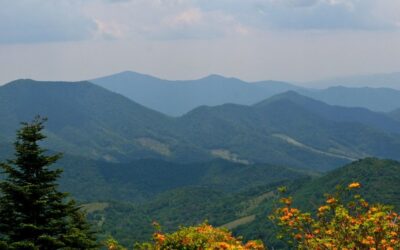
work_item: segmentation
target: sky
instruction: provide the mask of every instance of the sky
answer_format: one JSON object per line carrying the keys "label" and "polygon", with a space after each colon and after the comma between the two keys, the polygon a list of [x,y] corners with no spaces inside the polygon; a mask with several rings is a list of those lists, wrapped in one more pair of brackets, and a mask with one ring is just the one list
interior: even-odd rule
{"label": "sky", "polygon": [[166,79],[195,79],[211,74],[219,74],[251,81],[270,79],[303,82],[340,76],[392,72],[400,72],[400,0],[394,0],[56,0],[0,0],[0,84],[21,78],[31,78],[41,80],[58,80],[73,81],[91,79],[127,70],[153,75]]}

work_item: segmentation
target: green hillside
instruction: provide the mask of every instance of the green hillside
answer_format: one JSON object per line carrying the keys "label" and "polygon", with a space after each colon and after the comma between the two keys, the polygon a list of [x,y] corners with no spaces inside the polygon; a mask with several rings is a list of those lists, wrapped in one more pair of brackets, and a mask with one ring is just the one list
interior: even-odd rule
{"label": "green hillside", "polygon": [[144,202],[160,194],[173,189],[188,187],[203,187],[228,193],[239,192],[249,188],[267,184],[278,181],[296,179],[309,175],[307,171],[267,164],[246,165],[222,160],[215,160],[208,162],[183,164],[154,159],[145,159],[133,161],[126,163],[113,163],[101,161],[97,161],[69,155],[65,155],[55,166],[64,170],[60,180],[60,188],[70,193],[81,202],[107,201]]}
{"label": "green hillside", "polygon": [[[398,211],[400,208],[400,189],[398,188],[400,184],[400,163],[392,160],[381,160],[374,158],[368,158],[356,161],[343,167],[332,171],[320,178],[314,180],[306,184],[299,190],[295,191],[294,199],[300,201],[302,206],[309,207],[319,201],[324,193],[332,192],[338,184],[344,187],[348,184],[356,181],[362,184],[361,194],[368,200],[375,203],[378,202],[394,205]],[[303,198],[307,196],[307,200]],[[303,201],[308,200],[308,202]]]}
{"label": "green hillside", "polygon": [[325,193],[334,191],[336,186],[341,184],[346,186],[353,181],[359,181],[362,185],[361,193],[370,202],[381,202],[387,204],[393,204],[396,210],[400,209],[400,193],[398,189],[400,182],[400,163],[392,160],[381,160],[374,158],[367,158],[352,163],[332,171],[320,177],[294,179],[251,188],[237,193],[227,193],[208,188],[194,187],[190,188],[186,187],[173,190],[161,194],[155,198],[141,205],[110,203],[108,207],[90,213],[91,220],[99,224],[104,233],[111,233],[126,244],[147,239],[152,232],[150,223],[156,219],[168,231],[176,230],[179,225],[191,225],[207,220],[215,226],[227,226],[237,235],[242,235],[246,239],[263,239],[269,246],[273,246],[277,249],[282,249],[286,245],[275,238],[276,229],[267,217],[276,205],[276,191],[279,186],[286,185],[290,195],[294,197],[295,205],[306,211],[316,210],[316,204],[323,202]]}
{"label": "green hillside", "polygon": [[120,95],[111,92],[88,82],[67,83],[63,82],[40,82],[29,80],[19,80],[0,87],[0,127],[2,135],[12,141],[16,129],[21,121],[29,121],[37,114],[49,118],[46,128],[46,133],[49,137],[47,147],[53,150],[79,155],[95,159],[102,159],[108,161],[128,161],[132,159],[154,157],[163,158],[167,157],[174,158],[183,158],[190,157],[194,160],[199,159],[205,156],[200,149],[182,141],[178,141],[171,133],[172,119],[155,111],[146,108]]}
{"label": "green hillside", "polygon": [[0,87],[0,116],[4,119],[0,121],[0,143],[11,142],[19,122],[28,121],[38,114],[49,118],[45,133],[49,136],[45,146],[53,150],[85,158],[110,162],[128,163],[135,160],[152,158],[182,163],[206,162],[216,158],[244,164],[267,163],[321,171],[329,170],[354,160],[370,156],[399,159],[400,143],[400,122],[380,113],[376,113],[363,109],[334,107],[291,92],[279,95],[252,106],[229,104],[212,107],[205,106],[195,109],[181,117],[175,118],[169,117],[140,105],[122,96],[87,82],[70,83],[62,82],[38,82],[30,80],[19,80]]}
{"label": "green hillside", "polygon": [[[308,181],[301,180],[289,185],[288,184],[289,195],[293,197],[294,205],[305,211],[316,211],[318,205],[323,203],[326,198],[324,194],[334,192],[337,185],[341,185],[345,187],[350,183],[356,181],[362,183],[362,188],[360,191],[364,198],[371,203],[381,203],[393,205],[397,212],[400,208],[400,192],[398,188],[400,185],[400,162],[389,160],[382,160],[374,158],[367,158],[365,159],[356,161],[345,166],[332,171],[321,177],[312,179]],[[272,242],[278,246],[283,246],[274,237],[271,228],[273,228],[272,224],[266,220],[266,216],[274,206],[274,202],[270,201],[262,204],[258,208],[258,218],[264,218],[236,228],[235,232],[248,238],[258,237],[263,239],[267,242]]]}
{"label": "green hillside", "polygon": [[[271,98],[254,106],[244,106],[232,104],[228,104],[215,107],[201,107],[190,112],[179,119],[180,130],[188,140],[205,148],[224,150],[237,157],[238,159],[263,162],[267,161],[272,163],[293,166],[307,167],[313,169],[326,170],[353,160],[369,156],[376,156],[399,159],[400,139],[398,134],[392,132],[400,127],[399,123],[381,114],[365,111],[365,116],[359,113],[359,109],[341,108],[336,108],[290,92],[285,94]],[[335,112],[330,116],[320,114],[328,107]],[[348,118],[340,121],[334,116],[344,112]],[[314,111],[321,107],[321,111]]]}

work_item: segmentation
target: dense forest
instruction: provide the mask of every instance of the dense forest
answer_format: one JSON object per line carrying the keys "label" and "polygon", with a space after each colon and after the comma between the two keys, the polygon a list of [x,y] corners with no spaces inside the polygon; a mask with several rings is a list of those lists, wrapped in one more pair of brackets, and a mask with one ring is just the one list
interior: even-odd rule
{"label": "dense forest", "polygon": [[[164,249],[181,244],[182,237],[203,246],[215,247],[222,242],[237,248],[250,249],[304,247],[327,243],[339,246],[325,234],[315,237],[318,241],[310,241],[300,229],[319,226],[315,230],[329,230],[318,222],[320,208],[329,209],[331,216],[324,219],[339,223],[335,210],[340,208],[351,216],[354,211],[348,202],[352,199],[361,204],[360,198],[372,205],[362,208],[365,214],[378,212],[391,213],[399,210],[400,162],[400,124],[395,111],[387,113],[376,112],[363,108],[332,106],[291,91],[276,95],[252,105],[228,104],[212,107],[199,107],[180,117],[169,117],[88,82],[70,83],[21,80],[0,87],[0,113],[5,119],[1,119],[0,154],[3,169],[1,187],[1,244],[10,249],[36,249],[56,249],[125,248]],[[328,193],[336,194],[340,188],[345,191],[350,183],[362,183],[356,197],[337,198],[337,205],[326,204]],[[296,210],[296,228],[276,218],[285,217],[290,209]],[[51,118],[45,122],[38,118],[21,126],[18,122],[32,120],[33,114],[43,114]],[[290,204],[280,204],[283,195],[290,198]],[[304,221],[305,215],[302,210],[316,215]],[[343,236],[342,231],[333,231],[338,238]],[[390,208],[374,204],[389,204]],[[35,211],[41,215],[32,215],[30,211]],[[31,221],[36,216],[42,218]]]}

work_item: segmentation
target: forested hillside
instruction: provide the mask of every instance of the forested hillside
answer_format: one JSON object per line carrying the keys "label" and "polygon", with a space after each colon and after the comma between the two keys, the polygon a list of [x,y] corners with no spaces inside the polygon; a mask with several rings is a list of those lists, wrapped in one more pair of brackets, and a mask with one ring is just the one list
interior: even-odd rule
{"label": "forested hillside", "polygon": [[[325,192],[333,190],[336,185],[356,181],[362,183],[364,196],[372,202],[382,202],[394,205],[398,209],[400,197],[396,187],[400,185],[399,170],[400,134],[400,122],[395,111],[388,114],[375,112],[362,108],[349,108],[329,105],[291,91],[276,95],[250,106],[234,104],[225,104],[213,107],[201,106],[180,117],[169,117],[88,82],[71,83],[63,82],[37,82],[30,80],[20,80],[0,87],[0,115],[5,118],[0,121],[0,156],[2,160],[13,157],[12,142],[18,123],[40,114],[50,118],[44,132],[49,138],[42,144],[52,152],[64,152],[64,157],[55,165],[65,170],[59,181],[61,190],[69,192],[82,204],[90,220],[100,232],[100,239],[106,239],[110,234],[127,247],[135,242],[148,240],[152,233],[151,221],[157,220],[167,231],[177,230],[180,225],[192,225],[208,220],[212,225],[226,227],[248,239],[261,239],[270,246],[285,247],[284,243],[276,240],[276,228],[267,218],[276,204],[277,188],[284,185],[288,187],[289,194],[295,198],[295,205],[307,210],[316,210],[315,205],[323,201]],[[395,159],[391,160],[380,160],[369,156]]]}
{"label": "forested hillside", "polygon": [[[361,193],[368,202],[375,203],[393,204],[397,212],[400,206],[400,193],[397,188],[400,184],[400,163],[392,160],[381,160],[373,158],[368,158],[347,165],[332,171],[320,177],[305,177],[262,185],[231,194],[213,189],[197,187],[191,188],[182,188],[166,192],[141,205],[122,203],[107,203],[106,207],[100,207],[89,214],[89,218],[94,221],[101,222],[100,227],[107,232],[111,229],[115,233],[115,237],[125,244],[130,244],[134,241],[144,240],[150,237],[152,230],[151,222],[155,220],[163,225],[165,230],[170,231],[178,229],[178,225],[192,225],[208,220],[212,225],[228,227],[237,235],[242,235],[246,240],[253,239],[262,239],[270,246],[281,247],[285,245],[276,239],[277,229],[267,217],[277,205],[277,189],[281,186],[287,186],[288,195],[292,196],[296,206],[306,211],[317,211],[318,205],[326,199],[324,194],[333,192],[338,184],[344,188],[349,183],[356,181],[362,183]],[[88,207],[96,207],[96,204],[92,204]]]}

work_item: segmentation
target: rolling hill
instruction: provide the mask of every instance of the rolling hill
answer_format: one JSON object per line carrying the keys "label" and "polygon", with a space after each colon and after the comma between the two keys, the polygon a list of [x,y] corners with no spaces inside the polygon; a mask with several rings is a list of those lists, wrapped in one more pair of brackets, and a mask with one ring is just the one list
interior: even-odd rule
{"label": "rolling hill", "polygon": [[295,90],[299,92],[299,93],[307,96],[324,102],[328,104],[349,107],[360,107],[369,109],[374,111],[383,112],[388,112],[400,107],[400,90],[398,89],[383,88],[378,85],[374,88],[370,87],[351,87],[337,86],[319,90]]}
{"label": "rolling hill", "polygon": [[243,161],[247,161],[279,163],[290,166],[310,167],[314,169],[327,170],[333,164],[337,166],[346,162],[372,155],[378,155],[382,157],[398,159],[399,141],[399,123],[385,115],[374,113],[365,109],[342,108],[330,106],[292,92],[288,92],[251,106],[246,106],[231,104],[227,104],[215,107],[200,107],[179,118],[179,129],[189,141],[215,152],[223,152]]}
{"label": "rolling hill", "polygon": [[220,160],[215,160],[208,162],[183,164],[154,159],[146,159],[138,160],[127,163],[110,163],[102,161],[95,161],[73,156],[66,155],[58,164],[64,171],[60,183],[60,187],[81,201],[89,202],[114,200],[118,201],[141,202],[146,201],[159,194],[174,189],[192,186],[209,188],[229,193],[236,192],[252,187],[278,181],[300,178],[308,175],[308,172],[281,166],[267,164],[247,165]]}
{"label": "rolling hill", "polygon": [[269,247],[273,246],[277,249],[282,249],[286,245],[275,238],[276,229],[267,218],[276,204],[276,191],[278,186],[286,185],[289,191],[288,195],[294,196],[295,205],[306,211],[316,211],[317,205],[325,200],[324,194],[328,192],[334,192],[337,185],[347,186],[351,182],[357,181],[362,183],[361,194],[371,203],[381,202],[387,204],[393,204],[396,210],[400,209],[400,193],[397,188],[400,184],[400,163],[392,160],[382,160],[374,158],[368,158],[356,161],[327,173],[321,177],[307,178],[298,178],[255,187],[236,193],[231,194],[213,189],[201,187],[186,187],[168,191],[145,203],[138,206],[133,204],[121,203],[110,203],[107,208],[97,210],[89,214],[92,221],[103,221],[100,227],[108,232],[116,228],[120,229],[114,231],[116,237],[126,244],[131,245],[133,241],[147,240],[151,235],[151,222],[155,220],[161,224],[166,231],[175,230],[181,225],[188,225],[200,223],[207,219],[212,225],[228,227],[237,235],[242,235],[246,239],[263,239]]}
{"label": "rolling hill", "polygon": [[[12,141],[21,121],[30,121],[36,114],[49,118],[46,128],[46,133],[49,138],[47,147],[53,150],[74,154],[96,159],[103,159],[109,161],[128,161],[132,159],[154,157],[168,157],[172,151],[186,151],[182,157],[192,156],[196,160],[196,153],[200,157],[204,156],[201,151],[186,143],[177,141],[170,133],[174,120],[162,114],[144,107],[120,95],[111,92],[88,82],[67,83],[63,82],[40,82],[29,80],[19,80],[0,87],[0,128],[2,132],[2,137]],[[170,146],[165,148],[165,141]],[[193,150],[193,155],[189,152]]]}
{"label": "rolling hill", "polygon": [[[92,80],[89,81],[112,91],[123,95],[145,106],[166,114],[173,116],[180,116],[193,109],[203,105],[213,106],[231,103],[245,105],[251,105],[277,94],[285,92],[289,90],[293,90],[303,95],[334,105],[349,107],[361,107],[380,112],[389,112],[396,108],[400,108],[400,90],[385,88],[377,88],[385,85],[378,85],[374,88],[370,87],[344,87],[340,86],[323,89],[315,89],[296,86],[286,82],[274,81],[247,82],[234,78],[230,78],[214,75],[195,80],[189,80],[173,81],[160,79],[152,76],[140,74],[135,72],[126,71],[124,72]],[[344,84],[341,81],[332,86]]]}

